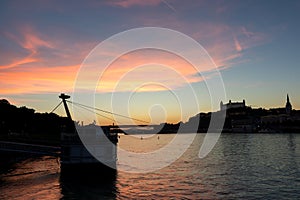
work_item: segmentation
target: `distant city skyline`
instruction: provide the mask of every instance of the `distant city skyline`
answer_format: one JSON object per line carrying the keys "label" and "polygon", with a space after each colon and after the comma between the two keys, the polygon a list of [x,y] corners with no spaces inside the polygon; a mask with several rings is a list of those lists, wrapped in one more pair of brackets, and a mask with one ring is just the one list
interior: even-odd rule
{"label": "distant city skyline", "polygon": [[[71,3],[58,1],[31,1],[0,1],[0,99],[7,99],[13,104],[33,108],[39,112],[50,112],[59,101],[58,95],[62,92],[72,95],[73,87],[82,62],[92,49],[102,41],[117,33],[139,27],[163,27],[181,32],[191,37],[204,47],[219,69],[225,86],[227,99],[221,99],[224,103],[230,101],[241,101],[245,99],[248,105],[254,107],[272,108],[285,107],[287,93],[293,109],[300,109],[300,92],[299,88],[300,61],[299,40],[300,30],[299,14],[300,1],[274,1],[270,4],[266,1],[204,1],[156,0],[142,1],[134,0],[90,1],[84,2],[76,1]],[[121,99],[130,93],[126,87],[137,80],[145,78],[170,86],[171,90],[176,90],[180,95],[185,96],[188,85],[179,81],[176,76],[159,65],[150,63],[158,63],[176,69],[194,87],[199,106],[198,110],[191,106],[193,102],[188,98],[179,103],[185,106],[182,112],[180,105],[172,93],[165,88],[154,84],[140,89],[129,104],[129,108],[118,105],[112,109],[121,114],[126,114],[149,121],[152,114],[152,123],[186,121],[190,117],[200,112],[217,111],[211,109],[210,97],[205,84],[203,77],[196,74],[186,61],[167,52],[149,51],[131,53],[123,56],[113,63],[109,72],[110,78],[103,81],[104,89],[96,92],[96,106],[107,110],[111,110],[110,96],[114,95]],[[125,85],[113,93],[112,87],[122,73],[144,64],[148,65],[139,68],[139,73],[128,79]],[[204,65],[202,75],[215,78]],[[61,108],[57,114],[65,115]]]}

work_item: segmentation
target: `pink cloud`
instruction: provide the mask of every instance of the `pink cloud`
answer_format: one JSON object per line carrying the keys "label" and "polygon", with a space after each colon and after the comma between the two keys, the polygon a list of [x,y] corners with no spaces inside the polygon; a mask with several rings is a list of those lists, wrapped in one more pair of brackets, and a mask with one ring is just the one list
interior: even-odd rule
{"label": "pink cloud", "polygon": [[[62,87],[71,88],[79,66],[85,57],[96,43],[91,41],[78,41],[72,44],[69,40],[69,33],[67,38],[51,37],[42,34],[31,26],[22,26],[20,29],[20,37],[8,33],[6,36],[17,43],[21,48],[26,50],[27,54],[23,57],[19,58],[13,58],[10,63],[4,65],[0,65],[0,82],[3,87],[0,91],[2,93],[31,93],[39,91],[51,91],[64,88]],[[242,62],[247,62],[247,60],[243,60],[243,50],[262,44],[266,41],[266,35],[254,31],[245,27],[233,27],[223,24],[218,24],[207,22],[197,22],[189,23],[179,20],[173,16],[165,16],[164,20],[144,18],[136,18],[137,22],[150,26],[160,26],[175,29],[189,35],[199,42],[208,52],[216,64],[222,70]],[[111,65],[103,79],[103,83],[99,91],[106,92],[112,91],[120,79],[125,75],[130,74],[127,79],[125,78],[120,91],[124,91],[130,86],[141,82],[154,80],[170,86],[173,90],[182,87],[186,84],[200,82],[204,78],[193,75],[197,73],[190,64],[175,56],[160,51],[159,54],[151,54],[136,53],[124,55]],[[162,1],[138,1],[144,3],[137,3],[137,1],[128,0],[119,5],[123,7],[137,5],[145,5],[148,3],[152,5],[158,4]],[[154,62],[168,67],[161,67],[163,73],[159,73],[159,65],[153,65],[152,69],[155,72],[151,73],[149,66],[138,68],[133,72],[129,72],[135,67]],[[201,72],[210,71],[212,66],[202,65]],[[144,90],[161,90],[161,87],[150,86]],[[179,81],[175,81],[179,74],[186,78]],[[51,51],[46,54],[41,54],[41,49]],[[66,34],[59,37],[66,37]],[[109,54],[112,52],[102,52]]]}
{"label": "pink cloud", "polygon": [[23,48],[27,50],[32,53],[36,53],[39,47],[40,48],[41,47],[54,48],[53,44],[48,40],[44,39],[42,39],[43,37],[39,32],[35,30],[32,26],[28,25],[22,25],[22,26],[18,28],[21,36],[19,36],[6,32],[3,34],[7,35],[5,36],[12,40],[18,44]]}
{"label": "pink cloud", "polygon": [[263,44],[268,42],[266,35],[262,33],[247,30],[245,27],[231,27],[227,25],[221,24],[209,24],[202,24],[198,32],[195,33],[191,36],[194,38],[204,46],[215,62],[219,66],[226,66],[226,68],[231,67],[234,65],[245,62],[248,62],[248,60],[243,59],[243,50],[249,49]]}
{"label": "pink cloud", "polygon": [[[174,15],[167,15],[162,14],[156,18],[143,17],[135,18],[136,23],[145,25],[146,26],[157,26],[177,30],[181,32],[190,36],[200,43],[208,52],[212,58],[218,66],[225,66],[230,67],[238,63],[247,62],[247,60],[241,61],[242,58],[243,60],[244,50],[249,49],[269,42],[268,37],[264,33],[255,31],[248,27],[242,26],[234,26],[223,23],[219,23],[208,21],[195,21],[189,22],[181,20],[178,16]],[[225,6],[219,5],[219,7],[222,11],[223,12],[227,12],[230,8]],[[200,6],[205,7],[205,1],[199,1]],[[162,18],[165,20],[160,20]]]}
{"label": "pink cloud", "polygon": [[239,32],[240,33],[239,37],[240,43],[243,47],[245,49],[253,48],[253,47],[261,45],[266,43],[269,42],[270,39],[268,38],[266,34],[258,32],[252,32],[246,31],[248,32],[243,31],[243,28],[241,28]]}
{"label": "pink cloud", "polygon": [[112,0],[107,2],[108,4],[113,5],[119,6],[124,8],[128,8],[134,6],[154,6],[158,5],[163,1],[161,0],[145,0],[147,1],[139,0]]}
{"label": "pink cloud", "polygon": [[[18,45],[13,49],[6,50],[5,52],[5,59],[0,59],[0,69],[7,69],[16,67],[20,67],[26,64],[31,64],[25,67],[47,66],[46,67],[64,66],[80,64],[97,43],[98,42],[86,40],[78,40],[76,36],[68,31],[59,29],[54,32],[58,35],[51,35],[41,34],[41,32],[32,26],[28,25],[23,25],[16,29],[19,31],[13,34],[9,32],[4,32],[4,36],[12,42]],[[72,41],[76,40],[76,42]],[[4,54],[0,54],[3,56]]]}
{"label": "pink cloud", "polygon": [[[0,72],[2,89],[0,93],[31,93],[43,91],[65,90],[63,88],[71,88],[78,70],[81,62],[95,44],[82,41],[75,44],[70,44],[75,48],[68,48],[70,52],[62,51],[62,47],[67,45],[65,41],[53,40],[41,35],[32,28],[23,29],[23,39],[18,39],[13,36],[9,36],[17,41],[20,46],[28,51],[28,55],[20,59],[15,59],[9,64],[0,66],[0,69],[7,69],[6,71]],[[104,92],[112,92],[119,80],[123,79],[122,86],[118,91],[127,91],[131,86],[135,86],[144,81],[156,81],[175,89],[182,87],[187,84],[203,81],[203,77],[194,76],[197,72],[190,64],[180,58],[165,52],[149,52],[145,53],[133,53],[124,55],[111,65],[109,69],[104,74],[101,87],[99,87],[99,91]],[[260,44],[264,42],[263,34],[251,32],[243,27],[232,28],[223,24],[199,23],[193,26],[197,27],[190,35],[195,39],[200,42],[212,57],[217,66],[220,66],[222,70],[242,62],[243,50]],[[50,58],[43,57],[39,52],[40,48],[45,48],[55,51],[58,57]],[[170,21],[170,25],[174,24],[180,29],[191,30],[192,24],[178,23]],[[163,88],[153,86],[144,88],[143,91],[148,90],[159,91]],[[201,72],[210,71],[212,66],[205,65],[201,66]],[[137,68],[130,72],[135,67],[141,66],[147,64],[148,66]],[[108,55],[114,52],[112,47],[112,52],[107,52]],[[74,51],[71,49],[80,49],[80,51]],[[151,69],[149,64],[154,62]],[[15,70],[7,70],[17,67]],[[68,63],[63,63],[64,59]],[[162,73],[159,72],[161,66]],[[122,79],[123,76],[128,78]],[[185,79],[180,78],[181,75]],[[173,81],[178,79],[180,81]]]}
{"label": "pink cloud", "polygon": [[0,69],[6,69],[16,67],[25,64],[38,62],[41,59],[37,58],[38,49],[42,47],[50,48],[54,48],[55,47],[51,44],[52,43],[41,38],[40,34],[37,33],[32,27],[27,25],[26,27],[25,25],[21,27],[20,28],[21,37],[17,37],[16,35],[6,32],[4,34],[6,37],[12,40],[16,43],[20,45],[20,47],[28,51],[27,55],[21,58],[17,58],[17,59],[13,58],[12,62],[6,65],[4,65],[0,66]]}
{"label": "pink cloud", "polygon": [[234,37],[234,42],[237,53],[238,52],[242,51],[243,49],[241,45],[236,37]]}
{"label": "pink cloud", "polygon": [[33,31],[31,27],[27,26],[24,31],[24,41],[21,43],[22,47],[32,52],[32,53],[36,53],[38,49],[39,48],[41,47],[54,48],[52,44],[50,42],[43,39],[34,31]]}
{"label": "pink cloud", "polygon": [[[31,26],[28,25],[19,27],[19,31],[14,34],[6,32],[4,35],[10,40],[17,44],[22,51],[22,55],[17,55],[13,52],[6,52],[6,61],[0,64],[0,82],[1,86],[0,93],[5,94],[35,93],[40,92],[50,91],[54,92],[58,90],[66,90],[71,91],[77,72],[82,61],[95,44],[94,42],[76,41],[79,43],[68,43],[68,40],[58,38],[58,37],[53,38],[41,33]],[[70,33],[68,38],[70,40]]]}

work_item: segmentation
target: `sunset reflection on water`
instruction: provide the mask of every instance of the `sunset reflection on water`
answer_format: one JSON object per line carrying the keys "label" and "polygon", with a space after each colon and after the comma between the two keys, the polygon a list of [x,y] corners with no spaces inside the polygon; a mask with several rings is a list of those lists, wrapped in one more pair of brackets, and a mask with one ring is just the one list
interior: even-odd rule
{"label": "sunset reflection on water", "polygon": [[[176,199],[192,199],[265,198],[285,198],[296,199],[300,197],[299,186],[300,174],[298,166],[300,166],[300,135],[280,134],[273,135],[267,134],[228,134],[222,135],[219,141],[211,153],[203,159],[198,159],[198,151],[205,135],[199,134],[189,149],[175,162],[169,166],[152,173],[126,173],[119,170],[112,179],[104,180],[100,176],[85,177],[79,170],[77,175],[65,177],[61,175],[57,158],[47,156],[25,159],[11,166],[0,175],[0,199],[130,199],[134,198],[143,199],[171,198]],[[150,150],[147,145],[143,145],[147,140],[135,139],[133,144],[131,136],[120,136],[120,146],[133,146],[141,148],[145,151]],[[150,143],[158,147],[175,136],[174,135],[160,135],[158,144],[157,137],[149,138]]]}

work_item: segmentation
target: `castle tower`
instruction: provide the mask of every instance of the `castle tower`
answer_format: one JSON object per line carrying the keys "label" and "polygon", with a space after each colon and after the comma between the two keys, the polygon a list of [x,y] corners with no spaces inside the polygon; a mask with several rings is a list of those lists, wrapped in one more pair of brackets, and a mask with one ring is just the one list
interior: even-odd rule
{"label": "castle tower", "polygon": [[286,112],[289,116],[290,115],[292,110],[292,106],[289,99],[289,95],[287,93],[287,97],[286,108],[285,106],[286,110]]}

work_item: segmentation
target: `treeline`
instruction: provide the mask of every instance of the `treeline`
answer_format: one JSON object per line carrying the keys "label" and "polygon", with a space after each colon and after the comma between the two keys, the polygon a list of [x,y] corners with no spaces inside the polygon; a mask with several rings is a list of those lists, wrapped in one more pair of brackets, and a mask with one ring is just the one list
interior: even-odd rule
{"label": "treeline", "polygon": [[10,104],[6,99],[0,99],[0,139],[27,140],[36,140],[55,141],[59,142],[62,128],[66,127],[69,121],[66,117],[61,117],[56,114],[52,113],[36,113],[34,109],[31,109],[24,106],[22,107],[17,107]]}

